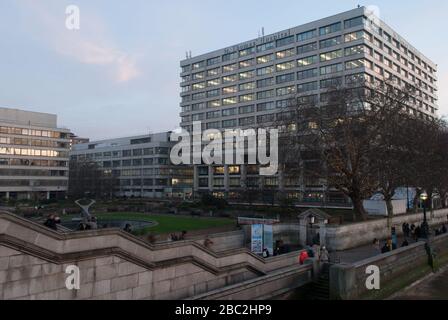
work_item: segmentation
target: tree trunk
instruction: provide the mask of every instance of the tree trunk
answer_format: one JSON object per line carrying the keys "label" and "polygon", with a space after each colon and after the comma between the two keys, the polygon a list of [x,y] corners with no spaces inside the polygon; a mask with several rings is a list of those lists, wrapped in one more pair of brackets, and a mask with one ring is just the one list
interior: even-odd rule
{"label": "tree trunk", "polygon": [[393,209],[392,198],[390,197],[385,197],[385,201],[387,210],[387,224],[389,228],[392,227],[393,218],[394,214]]}
{"label": "tree trunk", "polygon": [[356,196],[352,197],[351,198],[354,209],[354,220],[357,221],[358,219],[362,221],[366,221],[367,219],[367,213],[363,205],[363,199],[360,198],[362,197]]}

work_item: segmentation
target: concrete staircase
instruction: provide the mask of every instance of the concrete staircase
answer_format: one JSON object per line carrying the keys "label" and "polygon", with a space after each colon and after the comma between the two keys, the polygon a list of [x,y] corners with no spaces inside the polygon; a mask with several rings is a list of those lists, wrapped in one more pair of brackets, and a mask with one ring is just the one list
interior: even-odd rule
{"label": "concrete staircase", "polygon": [[[297,259],[299,252],[263,259],[244,248],[240,248],[217,253],[210,250],[195,241],[185,241],[153,245],[117,229],[92,230],[79,232],[56,232],[41,225],[7,212],[0,212],[0,299],[183,299],[197,296],[235,285],[269,276],[285,279],[296,274],[306,274],[305,280],[309,278],[309,266],[299,266]],[[66,269],[68,265],[76,265],[80,270],[81,290],[71,291],[65,287]],[[256,297],[269,294],[269,289],[261,281],[244,287],[246,294]],[[275,290],[282,289],[274,285]],[[286,268],[297,269],[292,271]]]}
{"label": "concrete staircase", "polygon": [[306,296],[306,300],[330,300],[330,279],[329,270],[330,266],[329,264],[325,264],[322,269],[317,280],[311,284],[310,283],[310,288]]}

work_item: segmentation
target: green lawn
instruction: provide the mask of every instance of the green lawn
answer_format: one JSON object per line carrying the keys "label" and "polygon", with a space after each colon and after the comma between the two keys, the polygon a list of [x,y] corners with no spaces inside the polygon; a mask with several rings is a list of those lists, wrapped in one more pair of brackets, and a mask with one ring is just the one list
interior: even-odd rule
{"label": "green lawn", "polygon": [[148,214],[129,212],[120,212],[116,213],[99,213],[94,215],[100,220],[102,219],[125,220],[148,221],[154,221],[159,224],[156,226],[146,228],[145,231],[161,234],[166,233],[198,230],[224,226],[235,224],[234,220],[226,218],[209,218],[185,216]]}

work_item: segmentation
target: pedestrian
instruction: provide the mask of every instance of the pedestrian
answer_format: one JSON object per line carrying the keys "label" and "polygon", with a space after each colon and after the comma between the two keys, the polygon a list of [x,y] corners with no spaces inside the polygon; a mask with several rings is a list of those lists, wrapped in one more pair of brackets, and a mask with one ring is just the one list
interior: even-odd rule
{"label": "pedestrian", "polygon": [[409,243],[407,239],[405,239],[402,244],[402,247],[406,247],[409,246]]}
{"label": "pedestrian", "polygon": [[130,224],[128,222],[125,226],[124,231],[128,233],[132,233],[132,228]]}
{"label": "pedestrian", "polygon": [[307,250],[305,250],[301,252],[299,256],[299,262],[302,266],[306,260],[310,258],[309,257]]}
{"label": "pedestrian", "polygon": [[47,219],[44,223],[45,226],[53,230],[57,231],[57,223],[56,218],[54,214],[50,214]]}
{"label": "pedestrian", "polygon": [[381,253],[383,254],[389,252],[390,252],[389,246],[388,246],[387,242],[385,242],[383,248],[382,246]]}
{"label": "pedestrian", "polygon": [[315,257],[315,253],[313,249],[309,246],[307,246],[306,249],[308,256],[308,257],[312,258]]}
{"label": "pedestrian", "polygon": [[263,258],[269,258],[270,256],[270,254],[267,248],[264,248],[263,251]]}
{"label": "pedestrian", "polygon": [[443,225],[442,228],[442,233],[445,234],[447,233],[447,229],[446,225]]}
{"label": "pedestrian", "polygon": [[381,253],[381,247],[380,242],[376,237],[373,241],[373,246],[376,251],[376,252]]}
{"label": "pedestrian", "polygon": [[322,263],[328,263],[330,259],[329,257],[329,253],[326,248],[327,247],[323,246],[322,247],[320,251],[319,261]]}
{"label": "pedestrian", "polygon": [[205,240],[204,241],[204,246],[209,249],[214,243],[213,242],[209,237],[210,236],[206,236]]}

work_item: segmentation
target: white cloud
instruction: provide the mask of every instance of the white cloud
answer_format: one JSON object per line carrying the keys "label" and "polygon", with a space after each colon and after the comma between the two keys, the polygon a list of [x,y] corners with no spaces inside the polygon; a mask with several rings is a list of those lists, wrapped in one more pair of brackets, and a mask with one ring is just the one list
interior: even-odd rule
{"label": "white cloud", "polygon": [[30,21],[30,26],[39,38],[46,41],[55,51],[64,56],[72,59],[86,65],[94,65],[103,67],[105,71],[109,73],[113,80],[117,82],[126,82],[138,77],[141,74],[137,66],[136,58],[130,54],[118,48],[112,41],[108,41],[106,33],[107,29],[101,19],[81,7],[81,30],[68,30],[65,26],[65,7],[62,5],[51,7],[40,4],[34,1],[26,2],[26,6],[21,7],[26,10],[32,10],[33,21]]}

